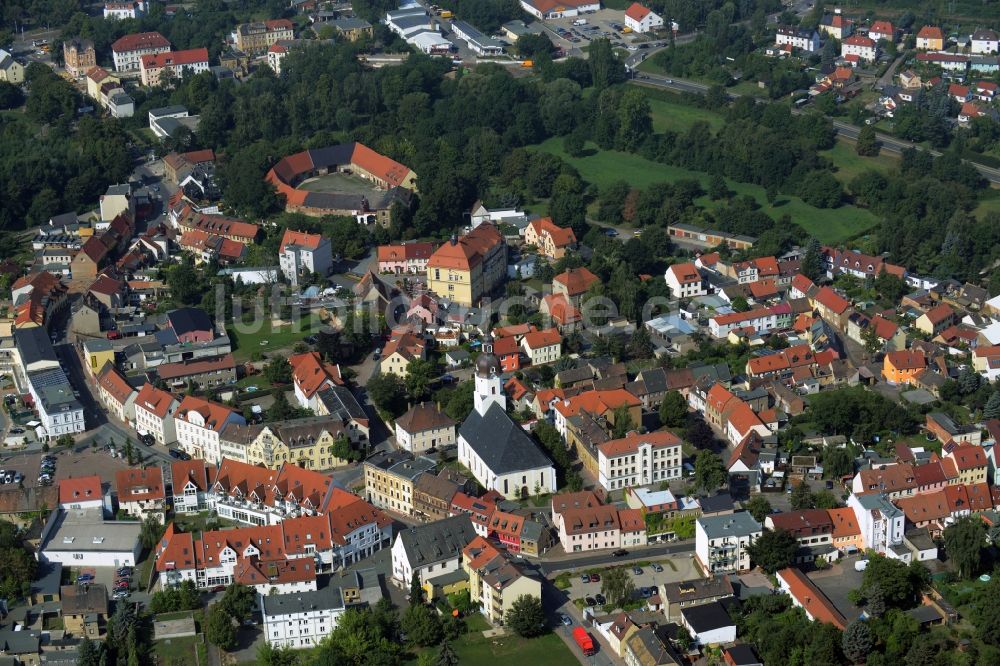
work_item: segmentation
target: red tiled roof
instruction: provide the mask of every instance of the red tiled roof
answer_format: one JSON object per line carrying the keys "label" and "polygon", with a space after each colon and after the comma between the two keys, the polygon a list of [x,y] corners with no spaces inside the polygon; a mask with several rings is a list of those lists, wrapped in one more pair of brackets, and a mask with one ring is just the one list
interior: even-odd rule
{"label": "red tiled roof", "polygon": [[836,539],[857,536],[861,534],[853,509],[849,507],[833,509],[828,510],[829,517],[833,525],[833,538]]}
{"label": "red tiled roof", "polygon": [[115,475],[116,491],[120,502],[153,500],[166,498],[165,489],[162,476],[162,469],[158,466],[153,466],[145,469],[137,469],[133,468],[117,471]]}
{"label": "red tiled roof", "polygon": [[343,385],[339,365],[332,364],[324,362],[318,352],[313,351],[292,356],[288,359],[293,371],[293,380],[306,397],[309,398],[329,382],[335,385]]}
{"label": "red tiled roof", "polygon": [[100,500],[103,495],[102,491],[101,478],[96,475],[84,477],[63,479],[59,481],[59,500],[60,504],[70,504],[85,501]]}
{"label": "red tiled roof", "polygon": [[728,421],[742,437],[751,431],[754,427],[763,425],[760,419],[746,403],[741,400],[729,412]]}
{"label": "red tiled roof", "polygon": [[164,364],[155,367],[159,378],[167,381],[213,371],[235,369],[235,362],[231,353],[217,358],[201,359]]}
{"label": "red tiled roof", "polygon": [[428,262],[429,268],[447,268],[467,271],[480,264],[491,250],[503,242],[502,236],[497,228],[491,224],[483,223],[467,234],[454,241],[445,242],[433,253]]}
{"label": "red tiled roof", "polygon": [[601,279],[584,266],[579,268],[572,268],[554,277],[552,282],[557,282],[563,285],[568,295],[571,297],[586,293],[589,288]]}
{"label": "red tiled roof", "polygon": [[156,69],[165,67],[190,65],[200,63],[207,63],[209,59],[207,48],[200,48],[152,54],[146,54],[141,56],[140,64],[143,69]]}
{"label": "red tiled roof", "polygon": [[625,10],[625,15],[630,18],[636,21],[642,21],[651,11],[650,9],[638,3],[635,2]]}
{"label": "red tiled roof", "polygon": [[576,243],[576,238],[573,229],[560,227],[554,223],[550,217],[535,219],[529,224],[538,236],[548,234],[556,248],[565,247]]}
{"label": "red tiled roof", "polygon": [[216,432],[221,432],[226,422],[236,411],[222,404],[208,401],[195,396],[188,395],[184,397],[175,414],[175,418],[190,422],[190,413],[197,413],[204,419],[205,427]]}
{"label": "red tiled roof", "polygon": [[171,466],[173,491],[175,495],[182,494],[185,485],[190,481],[200,492],[206,492],[214,480],[209,478],[208,469],[204,460],[200,459],[193,459],[185,461],[174,461]]}
{"label": "red tiled roof", "polygon": [[156,416],[161,419],[166,417],[170,406],[176,398],[168,392],[157,388],[152,384],[146,383],[141,389],[136,398],[135,404],[152,413]]}
{"label": "red tiled roof", "polygon": [[390,187],[401,186],[411,172],[409,168],[384,155],[380,154],[360,143],[355,143],[351,160],[352,164],[385,181]]}
{"label": "red tiled roof", "polygon": [[811,617],[818,621],[833,625],[843,631],[848,623],[844,617],[822,591],[799,570],[795,568],[787,568],[777,572],[776,576],[784,582],[793,598],[802,606]]}
{"label": "red tiled roof", "polygon": [[378,262],[405,261],[415,259],[421,260],[430,258],[434,251],[434,244],[425,242],[419,242],[390,245],[384,245],[377,247]]}
{"label": "red tiled roof", "polygon": [[286,246],[291,245],[301,246],[313,250],[317,249],[324,238],[319,234],[313,234],[305,232],[294,231],[290,229],[286,229],[279,246],[279,253],[284,253]]}
{"label": "red tiled roof", "polygon": [[984,450],[981,446],[965,443],[957,446],[951,452],[947,454],[947,457],[953,459],[959,471],[963,471],[985,467],[987,462]]}
{"label": "red tiled roof", "polygon": [[170,42],[158,32],[146,32],[123,36],[111,45],[112,51],[120,53],[149,48],[171,48]]}
{"label": "red tiled roof", "polygon": [[128,383],[125,377],[111,362],[106,362],[99,375],[97,382],[119,405],[123,405],[136,390]]}
{"label": "red tiled roof", "polygon": [[640,446],[646,444],[650,445],[653,450],[681,446],[681,439],[669,431],[663,430],[657,432],[642,434],[631,430],[624,438],[612,440],[601,444],[597,447],[600,453],[609,458],[625,455],[637,452]]}
{"label": "red tiled roof", "polygon": [[544,302],[549,315],[557,325],[564,326],[581,320],[582,316],[579,310],[570,303],[564,294],[549,294],[543,297]]}
{"label": "red tiled roof", "polygon": [[917,34],[917,38],[943,40],[943,32],[941,28],[936,26],[923,26]]}
{"label": "red tiled roof", "polygon": [[536,350],[545,347],[557,345],[561,345],[562,341],[562,337],[558,330],[553,327],[548,329],[538,330],[532,331],[526,334],[523,339],[525,345],[530,349]]}
{"label": "red tiled roof", "polygon": [[572,398],[555,404],[555,408],[566,417],[573,416],[583,411],[597,416],[620,407],[632,407],[641,405],[640,400],[624,389],[613,389],[611,390],[596,390],[586,391]]}
{"label": "red tiled roof", "polygon": [[934,326],[954,316],[954,311],[950,306],[945,303],[942,303],[927,311],[924,315]]}
{"label": "red tiled roof", "polygon": [[695,264],[691,262],[685,262],[671,265],[667,270],[671,272],[674,277],[679,284],[683,285],[701,282],[702,278]]}
{"label": "red tiled roof", "polygon": [[935,492],[927,493],[899,499],[896,503],[899,509],[903,511],[908,521],[917,525],[927,522],[941,520],[950,515],[948,497],[943,489]]}
{"label": "red tiled roof", "polygon": [[845,44],[855,46],[859,46],[873,48],[875,47],[875,42],[870,38],[855,34],[849,37],[842,42]]}
{"label": "red tiled roof", "polygon": [[837,314],[843,314],[850,306],[850,302],[838,294],[829,287],[822,287],[815,295],[814,300],[827,309]]}
{"label": "red tiled roof", "polygon": [[925,355],[922,351],[906,350],[888,352],[885,357],[886,362],[890,364],[898,370],[925,368],[927,364]]}

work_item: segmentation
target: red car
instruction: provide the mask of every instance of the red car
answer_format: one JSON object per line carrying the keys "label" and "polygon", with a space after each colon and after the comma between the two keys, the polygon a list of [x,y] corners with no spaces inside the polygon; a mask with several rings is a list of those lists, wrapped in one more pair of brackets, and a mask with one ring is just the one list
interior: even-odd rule
{"label": "red car", "polygon": [[601,578],[599,574],[595,573],[590,575],[590,581],[593,583],[600,582]]}

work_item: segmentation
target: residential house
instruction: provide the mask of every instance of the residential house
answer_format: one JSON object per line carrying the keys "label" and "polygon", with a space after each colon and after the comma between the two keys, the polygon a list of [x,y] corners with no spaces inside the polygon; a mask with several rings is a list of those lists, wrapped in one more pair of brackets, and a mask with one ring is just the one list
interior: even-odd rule
{"label": "residential house", "polygon": [[916,377],[927,368],[927,360],[923,352],[910,350],[888,352],[885,356],[883,362],[882,376],[889,384],[905,384],[910,385],[916,383]]}
{"label": "residential house", "polygon": [[23,83],[25,79],[24,74],[25,69],[23,65],[15,59],[11,53],[0,48],[0,81],[15,85],[19,85]]}
{"label": "residential house", "polygon": [[846,618],[838,611],[836,607],[816,585],[798,569],[789,567],[776,572],[779,589],[790,596],[794,606],[802,608],[809,620],[831,624],[841,631],[845,629],[848,623]]}
{"label": "residential house", "polygon": [[384,347],[380,364],[380,371],[384,374],[392,374],[404,379],[408,373],[409,364],[416,359],[424,360],[426,356],[426,344],[422,338],[406,329],[397,329],[392,332],[391,337]]}
{"label": "residential house", "polygon": [[368,457],[364,462],[365,498],[375,506],[406,516],[414,515],[414,484],[417,478],[424,473],[433,471],[437,464],[434,460],[422,456],[416,457],[409,453],[380,452]]}
{"label": "residential house", "polygon": [[832,545],[834,527],[833,522],[827,510],[821,509],[809,509],[805,510],[796,510],[769,515],[765,518],[764,525],[771,530],[785,530],[794,536],[800,547],[800,555],[796,556],[795,561],[811,562],[815,559],[829,558],[829,550],[824,548]]}
{"label": "residential house", "polygon": [[422,274],[426,272],[428,262],[435,249],[433,244],[424,242],[412,242],[395,245],[382,245],[377,248],[378,267],[379,273],[412,274]]}
{"label": "residential house", "polygon": [[542,255],[555,260],[562,258],[568,250],[575,248],[577,240],[572,228],[563,228],[556,225],[549,217],[532,220],[526,228],[524,239],[525,244],[535,246]]}
{"label": "residential house", "polygon": [[63,41],[63,54],[65,70],[74,78],[80,78],[92,68],[97,66],[95,49],[92,40],[76,37]]}
{"label": "residential house", "polygon": [[538,365],[555,362],[561,357],[562,336],[556,327],[542,330],[532,330],[521,339],[521,347],[529,358],[532,365]]}
{"label": "residential house", "polygon": [[425,522],[431,522],[445,518],[451,515],[452,500],[461,490],[466,489],[471,485],[465,477],[450,469],[445,468],[434,474],[430,470],[417,476],[413,484],[413,514]]}
{"label": "residential house", "polygon": [[921,315],[914,324],[915,328],[929,336],[933,337],[941,333],[943,330],[956,323],[957,319],[955,312],[948,304],[941,303]]}
{"label": "residential house", "polygon": [[108,588],[104,584],[93,583],[86,585],[63,585],[60,590],[60,607],[64,630],[70,635],[91,640],[103,639],[109,615]]}
{"label": "residential house", "polygon": [[762,535],[762,526],[748,512],[743,511],[727,515],[703,516],[696,521],[695,548],[696,562],[705,573],[714,575],[744,571],[750,568],[749,546]]}
{"label": "residential house", "polygon": [[933,434],[941,444],[946,445],[950,442],[959,443],[967,443],[979,446],[982,440],[980,427],[958,424],[949,416],[942,412],[928,412],[925,418],[925,426],[929,434]]}
{"label": "residential house", "polygon": [[822,318],[830,324],[839,329],[844,328],[850,306],[850,302],[839,294],[829,287],[821,287],[812,298],[812,305]]}
{"label": "residential house", "polygon": [[102,371],[97,378],[98,393],[102,404],[106,407],[108,411],[121,421],[131,426],[136,420],[135,401],[139,392],[131,386],[123,374],[111,363],[106,363]]}
{"label": "residential house", "polygon": [[111,47],[115,71],[120,73],[125,72],[139,72],[141,59],[145,55],[152,55],[166,53],[171,50],[171,43],[157,31],[126,35],[112,43]]}
{"label": "residential house", "polygon": [[868,32],[868,37],[876,42],[884,40],[893,44],[896,40],[895,28],[891,22],[884,20],[876,20],[870,26]]}
{"label": "residential house", "polygon": [[166,391],[156,388],[152,383],[145,383],[134,399],[135,419],[135,428],[140,435],[151,434],[157,443],[168,446],[177,440],[174,416],[180,403],[173,395]]}
{"label": "residential house", "polygon": [[75,478],[71,477],[59,480],[58,485],[59,501],[58,508],[65,511],[97,509],[107,513],[111,513],[111,501],[102,488],[102,482],[98,475]]}
{"label": "residential house", "polygon": [[192,360],[161,364],[155,367],[155,375],[160,379],[175,389],[181,389],[192,384],[201,387],[208,387],[225,385],[234,383],[237,377],[235,361],[231,353],[226,355],[207,358],[196,358]]}
{"label": "residential house", "polygon": [[236,48],[244,53],[253,54],[266,52],[269,47],[281,40],[294,40],[294,26],[291,20],[285,19],[273,19],[265,21],[241,24],[237,26],[233,34]]}
{"label": "residential house", "polygon": [[422,402],[412,407],[395,421],[395,429],[396,441],[400,448],[411,453],[422,453],[427,450],[447,447],[456,443],[456,421],[452,419],[433,404]]}
{"label": "residential house", "polygon": [[841,48],[841,56],[846,59],[850,56],[856,56],[862,61],[869,63],[873,63],[877,55],[877,48],[876,43],[873,39],[859,35],[852,35],[843,41]]}
{"label": "residential house", "polygon": [[970,52],[974,55],[992,55],[1000,52],[1000,37],[996,31],[988,29],[978,28],[970,37]]}
{"label": "residential house", "polygon": [[462,568],[468,577],[470,597],[473,603],[478,604],[481,612],[494,625],[500,626],[504,625],[504,614],[510,610],[516,600],[522,596],[527,596],[541,600],[541,581],[537,576],[529,575],[486,539],[477,535],[462,549]]}
{"label": "residential house", "polygon": [[777,28],[776,33],[776,45],[780,47],[787,46],[807,52],[818,52],[821,46],[820,37],[817,31],[812,29],[784,25]]}
{"label": "residential house", "polygon": [[603,504],[592,490],[553,496],[551,502],[551,518],[565,552],[581,552],[594,550],[615,549],[627,546],[646,545],[645,523],[641,511],[637,509],[619,509],[613,504]]}
{"label": "residential house", "polygon": [[673,298],[690,298],[707,295],[707,283],[701,275],[697,267],[691,262],[670,265],[666,270],[664,278]]}
{"label": "residential house", "polygon": [[987,481],[988,461],[984,448],[976,444],[966,443],[961,443],[946,452],[944,458],[953,462],[958,472],[958,478],[957,483],[967,485],[982,483]]}
{"label": "residential house", "polygon": [[721,575],[682,581],[665,583],[662,587],[662,597],[665,603],[664,613],[669,621],[679,621],[681,617],[681,611],[687,608],[714,602],[726,598],[734,596],[734,588],[728,575]]}
{"label": "residential house", "polygon": [[861,533],[861,537],[864,547],[897,559],[908,558],[909,553],[902,546],[905,522],[905,513],[891,503],[885,494],[875,493],[862,495],[853,494],[848,497],[847,506],[853,510]]}
{"label": "residential house", "polygon": [[118,470],[115,474],[115,484],[118,501],[119,509],[135,519],[144,520],[151,516],[163,523],[166,515],[166,492],[161,468],[157,465],[141,469],[131,468],[123,470]]}
{"label": "residential house", "polygon": [[862,551],[863,547],[860,530],[853,510],[849,507],[827,510],[833,527],[832,538],[832,545],[842,553]]}
{"label": "residential house", "polygon": [[140,75],[143,86],[154,87],[166,84],[169,79],[180,79],[188,75],[195,75],[207,71],[209,66],[209,57],[207,48],[201,48],[142,55],[139,63]]}
{"label": "residential house", "polygon": [[972,356],[973,368],[983,376],[987,381],[992,382],[1000,376],[1000,345],[992,345],[988,346],[977,346],[973,351]]}
{"label": "residential house", "polygon": [[846,17],[842,15],[839,9],[832,14],[824,14],[819,25],[819,30],[824,36],[833,38],[842,41],[848,37],[852,32],[853,28],[853,23]]}
{"label": "residential house", "polygon": [[205,461],[200,459],[194,459],[186,461],[176,461],[171,464],[171,472],[173,495],[173,509],[176,514],[203,512],[207,507],[206,494],[214,483],[216,467],[207,465]]}
{"label": "residential house", "polygon": [[462,549],[475,539],[476,534],[469,516],[463,514],[420,526],[410,527],[401,531],[397,534],[392,547],[392,581],[401,588],[407,589],[415,573],[423,586],[440,576],[461,571]]}
{"label": "residential house", "polygon": [[579,268],[571,268],[566,271],[555,276],[552,281],[553,295],[560,295],[564,297],[574,306],[579,307],[583,298],[593,284],[601,280],[584,266]]}
{"label": "residential house", "polygon": [[943,30],[936,26],[924,25],[918,32],[916,36],[916,47],[918,50],[931,51],[939,51],[943,49],[945,41]]}
{"label": "residential house", "polygon": [[220,444],[222,430],[231,423],[246,424],[245,418],[241,414],[225,405],[213,402],[191,395],[186,395],[174,413],[177,440],[179,447],[194,458],[202,458],[214,464],[220,464],[223,460]]}
{"label": "residential house", "polygon": [[294,231],[286,229],[279,247],[279,260],[282,272],[293,286],[298,285],[299,276],[314,274],[325,278],[332,268],[333,260],[330,241],[321,235]]}

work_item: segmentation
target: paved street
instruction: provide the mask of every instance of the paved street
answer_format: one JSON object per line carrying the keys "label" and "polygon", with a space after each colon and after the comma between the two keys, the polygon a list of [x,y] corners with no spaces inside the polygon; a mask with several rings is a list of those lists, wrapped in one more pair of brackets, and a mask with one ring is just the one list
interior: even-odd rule
{"label": "paved street", "polygon": [[593,554],[577,554],[563,555],[561,559],[547,559],[539,563],[537,567],[542,574],[548,576],[561,571],[619,564],[625,564],[637,561],[647,561],[666,556],[675,555],[687,555],[694,552],[694,540],[665,544],[659,544],[638,548],[630,548],[627,556],[620,558],[613,558],[606,550]]}

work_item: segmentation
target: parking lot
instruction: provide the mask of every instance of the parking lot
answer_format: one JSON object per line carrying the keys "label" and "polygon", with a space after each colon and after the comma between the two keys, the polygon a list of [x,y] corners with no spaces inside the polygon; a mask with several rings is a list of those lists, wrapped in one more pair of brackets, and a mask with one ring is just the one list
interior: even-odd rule
{"label": "parking lot", "polygon": [[[685,556],[660,559],[650,562],[640,562],[634,565],[630,563],[622,565],[628,572],[634,584],[637,598],[642,596],[640,592],[643,587],[659,589],[662,584],[701,577],[690,557]],[[597,596],[601,591],[604,571],[615,567],[600,567],[593,569],[587,569],[587,573],[597,573],[602,579],[598,581],[583,583],[582,578],[584,571],[573,571],[570,575],[571,587],[565,591],[570,599],[575,599],[591,597],[600,602]],[[637,565],[642,572],[638,575],[632,570]],[[656,571],[653,565],[657,565],[662,570]]]}
{"label": "parking lot", "polygon": [[[603,9],[578,17],[569,17],[545,21],[543,25],[548,29],[556,44],[568,52],[572,49],[582,49],[594,39],[604,37],[608,38],[617,46],[626,47],[650,41],[654,36],[644,34],[623,32],[624,24],[624,12],[619,10]],[[560,31],[568,31],[569,39],[559,35]],[[587,24],[573,25],[578,20],[586,20]]]}
{"label": "parking lot", "polygon": [[826,570],[815,571],[808,574],[808,578],[826,595],[833,604],[849,621],[858,616],[860,609],[849,600],[848,595],[852,590],[860,588],[862,584],[864,573],[855,570],[855,563],[865,556],[859,555],[842,558]]}
{"label": "parking lot", "polygon": [[[113,458],[101,449],[86,449],[76,452],[54,446],[48,455],[53,455],[56,460],[53,482],[57,483],[60,479],[81,477],[99,475],[104,483],[113,483],[115,472],[128,467],[126,460]],[[24,486],[32,486],[37,485],[43,453],[19,453],[4,458],[0,465],[6,471],[17,471],[24,475]]]}

